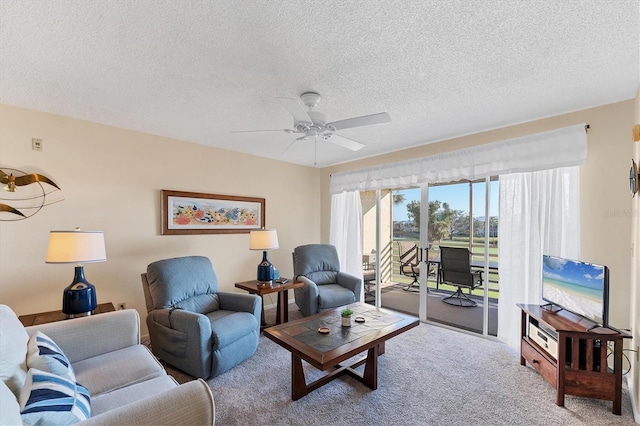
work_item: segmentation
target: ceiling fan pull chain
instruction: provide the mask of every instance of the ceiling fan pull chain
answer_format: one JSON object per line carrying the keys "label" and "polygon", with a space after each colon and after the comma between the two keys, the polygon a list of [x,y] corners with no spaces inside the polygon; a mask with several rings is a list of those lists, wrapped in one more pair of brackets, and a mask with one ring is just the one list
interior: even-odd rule
{"label": "ceiling fan pull chain", "polygon": [[317,133],[314,139],[315,140],[314,145],[314,166],[317,166]]}

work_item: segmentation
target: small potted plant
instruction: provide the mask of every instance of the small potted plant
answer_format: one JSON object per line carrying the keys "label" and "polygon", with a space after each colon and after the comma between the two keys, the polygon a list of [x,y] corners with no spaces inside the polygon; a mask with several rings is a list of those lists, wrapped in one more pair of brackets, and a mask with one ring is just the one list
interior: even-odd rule
{"label": "small potted plant", "polygon": [[345,327],[350,327],[351,325],[351,317],[353,312],[348,308],[346,308],[341,311],[342,326]]}

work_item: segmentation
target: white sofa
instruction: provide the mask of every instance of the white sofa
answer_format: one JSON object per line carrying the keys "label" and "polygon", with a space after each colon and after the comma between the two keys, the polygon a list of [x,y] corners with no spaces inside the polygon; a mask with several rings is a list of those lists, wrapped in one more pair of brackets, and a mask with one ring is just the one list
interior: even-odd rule
{"label": "white sofa", "polygon": [[[79,422],[83,425],[111,424],[118,425],[158,425],[167,424],[212,425],[216,419],[213,397],[207,384],[199,379],[179,386],[146,347],[140,344],[139,331],[139,318],[136,310],[125,310],[24,328],[12,310],[4,304],[0,306],[0,418],[1,425],[23,424],[25,418],[21,416],[21,392],[23,405],[27,397],[31,397],[39,370],[35,370],[33,358],[28,353],[28,343],[39,330],[56,343],[70,362],[75,381],[90,392],[90,418]],[[54,417],[58,413],[44,413],[43,424],[54,423]]]}

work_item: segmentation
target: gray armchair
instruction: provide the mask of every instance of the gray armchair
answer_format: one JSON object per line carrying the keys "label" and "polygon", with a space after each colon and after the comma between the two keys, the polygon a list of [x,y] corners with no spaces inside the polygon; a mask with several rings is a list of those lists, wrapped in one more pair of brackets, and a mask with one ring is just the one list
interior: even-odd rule
{"label": "gray armchair", "polygon": [[209,259],[200,255],[162,260],[149,264],[146,273],[141,275],[148,315],[146,319],[153,353],[159,358],[193,376],[205,379],[221,374],[253,355],[258,347],[262,301],[257,295],[219,292],[217,278]]}
{"label": "gray armchair", "polygon": [[303,282],[305,286],[294,289],[295,301],[304,316],[308,316],[323,311],[359,301],[362,289],[362,280],[354,276],[341,272],[336,249],[333,245],[323,244],[311,244],[297,247],[293,251],[294,274],[297,280]]}

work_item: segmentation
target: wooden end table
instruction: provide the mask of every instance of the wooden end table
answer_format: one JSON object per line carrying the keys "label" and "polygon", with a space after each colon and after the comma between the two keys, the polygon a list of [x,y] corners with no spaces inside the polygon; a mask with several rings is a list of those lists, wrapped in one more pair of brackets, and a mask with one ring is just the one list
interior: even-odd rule
{"label": "wooden end table", "polygon": [[[68,319],[61,309],[56,311],[51,311],[39,313],[22,315],[17,318],[19,319],[25,327],[44,324],[54,322],[65,320]],[[93,313],[95,315],[102,313],[116,311],[114,306],[111,302],[107,303],[98,304]]]}
{"label": "wooden end table", "polygon": [[261,328],[267,327],[264,312],[264,295],[272,293],[277,293],[276,325],[288,322],[288,290],[304,286],[303,283],[293,280],[289,280],[284,284],[275,282],[267,283],[263,283],[257,280],[252,280],[238,283],[235,283],[235,287],[248,291],[251,294],[257,294],[263,299],[261,315]]}

